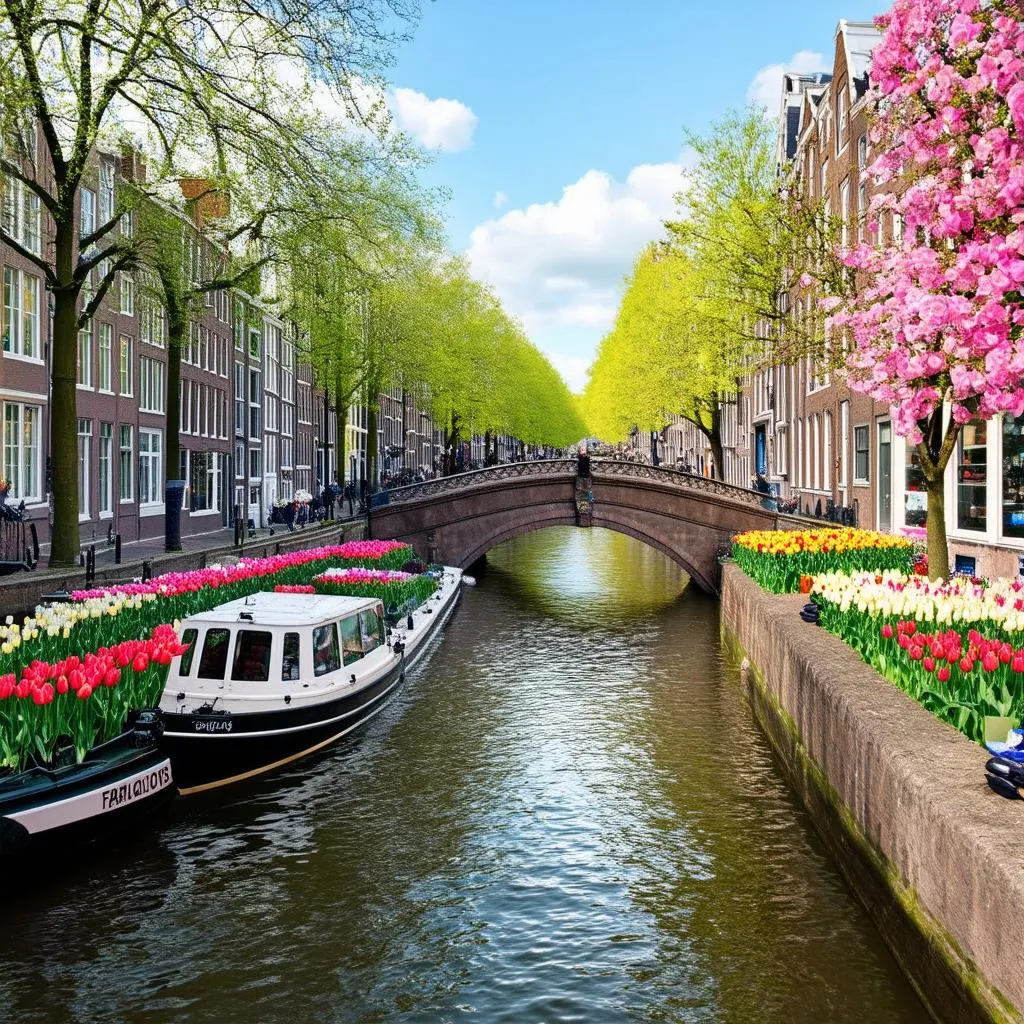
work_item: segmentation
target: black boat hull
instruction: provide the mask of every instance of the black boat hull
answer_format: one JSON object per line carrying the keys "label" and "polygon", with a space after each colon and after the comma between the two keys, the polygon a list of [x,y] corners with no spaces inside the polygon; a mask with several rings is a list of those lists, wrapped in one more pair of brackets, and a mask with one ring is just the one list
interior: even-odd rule
{"label": "black boat hull", "polygon": [[180,714],[164,711],[165,729],[161,743],[173,766],[175,779],[182,795],[189,795],[261,775],[323,749],[364,724],[381,711],[404,677],[404,664],[400,662],[381,678],[356,691],[311,707],[285,707],[279,710],[237,714],[201,713]]}
{"label": "black boat hull", "polygon": [[83,762],[55,769],[36,767],[0,780],[0,858],[44,858],[77,845],[101,842],[151,816],[176,794],[170,761],[154,742],[152,735],[129,732],[91,751]]}

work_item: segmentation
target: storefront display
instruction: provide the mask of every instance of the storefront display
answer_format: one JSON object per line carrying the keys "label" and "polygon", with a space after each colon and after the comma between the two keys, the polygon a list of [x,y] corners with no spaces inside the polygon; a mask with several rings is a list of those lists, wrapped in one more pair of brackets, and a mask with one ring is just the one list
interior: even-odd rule
{"label": "storefront display", "polygon": [[1001,482],[1002,530],[1003,536],[1008,537],[1024,538],[1024,416],[1014,418],[1005,413],[1002,422],[1002,478]]}
{"label": "storefront display", "polygon": [[958,529],[984,532],[987,527],[987,490],[988,470],[987,447],[987,423],[983,421],[964,425],[958,441],[957,452],[957,492],[956,497],[957,515],[956,524]]}

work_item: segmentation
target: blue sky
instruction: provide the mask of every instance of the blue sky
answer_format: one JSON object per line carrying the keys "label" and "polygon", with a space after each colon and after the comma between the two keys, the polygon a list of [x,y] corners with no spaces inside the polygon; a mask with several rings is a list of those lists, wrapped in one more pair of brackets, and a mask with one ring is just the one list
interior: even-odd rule
{"label": "blue sky", "polygon": [[392,105],[398,122],[436,154],[425,180],[450,192],[445,212],[452,248],[467,252],[475,275],[493,283],[508,310],[523,320],[533,341],[549,356],[574,390],[580,390],[597,343],[610,326],[625,277],[642,245],[657,235],[681,181],[685,126],[701,132],[731,107],[743,106],[751,96],[775,97],[780,69],[829,70],[838,19],[869,20],[885,2],[792,0],[782,5],[759,0],[633,0],[426,0],[414,40],[402,47],[392,71]]}

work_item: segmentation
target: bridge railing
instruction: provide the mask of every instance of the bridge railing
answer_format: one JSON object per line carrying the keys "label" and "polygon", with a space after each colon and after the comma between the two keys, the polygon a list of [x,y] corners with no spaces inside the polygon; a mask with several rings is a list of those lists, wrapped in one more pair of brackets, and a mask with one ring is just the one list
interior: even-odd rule
{"label": "bridge railing", "polygon": [[[563,458],[505,464],[465,472],[392,489],[388,493],[388,504],[394,504],[447,494],[498,481],[576,475],[577,460]],[[699,491],[752,507],[763,508],[762,501],[764,494],[701,476],[636,462],[629,462],[610,459],[591,459],[591,473],[597,479],[613,476],[647,479],[666,485],[690,491]]]}

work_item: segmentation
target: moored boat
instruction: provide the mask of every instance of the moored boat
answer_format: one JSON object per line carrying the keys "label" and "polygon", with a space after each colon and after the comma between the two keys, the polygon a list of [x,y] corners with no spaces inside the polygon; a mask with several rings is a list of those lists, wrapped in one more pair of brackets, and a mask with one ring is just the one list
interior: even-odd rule
{"label": "moored boat", "polygon": [[408,654],[419,657],[429,636],[436,634],[454,606],[458,593],[458,570],[446,572],[433,598],[407,616],[401,628],[389,628],[380,599],[303,593],[261,593],[231,602],[183,621],[180,636],[189,649],[171,662],[161,706],[165,724],[162,746],[171,759],[180,792],[188,795],[260,775],[322,749],[359,727],[379,712],[403,679]]}
{"label": "moored boat", "polygon": [[67,849],[72,845],[103,840],[154,813],[159,806],[174,796],[175,790],[170,761],[157,745],[161,725],[159,713],[151,710],[138,713],[131,727],[119,736],[90,750],[81,763],[69,756],[68,762],[47,766],[38,765],[0,777],[0,858],[34,858]]}

